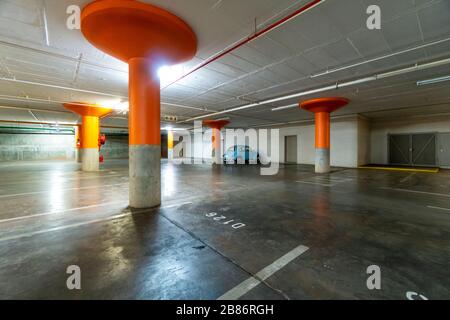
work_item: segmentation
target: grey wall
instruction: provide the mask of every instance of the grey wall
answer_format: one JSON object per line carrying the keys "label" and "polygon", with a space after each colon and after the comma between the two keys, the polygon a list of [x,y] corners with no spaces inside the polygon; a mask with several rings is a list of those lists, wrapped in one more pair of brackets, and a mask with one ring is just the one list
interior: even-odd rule
{"label": "grey wall", "polygon": [[105,160],[112,159],[127,159],[129,156],[128,151],[129,153],[128,142],[128,135],[115,135],[106,133],[106,142],[104,146],[102,146],[100,153],[104,156]]}
{"label": "grey wall", "polygon": [[415,133],[446,133],[450,132],[450,116],[441,116],[439,117],[435,117],[411,119],[397,119],[389,121],[390,120],[371,121],[371,163],[376,164],[388,164],[388,134]]}
{"label": "grey wall", "polygon": [[16,133],[12,134],[4,133],[0,133],[0,161],[20,161],[43,160],[75,160],[74,135],[45,134],[26,134]]}
{"label": "grey wall", "polygon": [[[45,160],[70,160],[75,161],[75,137],[71,134],[46,134],[24,133],[0,133],[0,161],[22,161]],[[117,159],[128,158],[128,136],[120,135],[106,134],[107,138],[106,144],[102,148],[100,153],[104,155],[105,160],[112,159]]]}

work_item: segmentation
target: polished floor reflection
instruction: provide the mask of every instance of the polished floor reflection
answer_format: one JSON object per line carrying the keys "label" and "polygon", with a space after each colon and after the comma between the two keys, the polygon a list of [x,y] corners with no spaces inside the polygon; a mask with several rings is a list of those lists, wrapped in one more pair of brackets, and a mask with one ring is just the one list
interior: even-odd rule
{"label": "polished floor reflection", "polygon": [[[450,298],[450,180],[450,172],[442,171],[437,174],[336,169],[329,175],[315,175],[311,166],[282,166],[277,176],[260,176],[258,166],[173,165],[166,162],[162,164],[162,207],[154,210],[129,210],[128,205],[128,165],[126,161],[111,161],[105,163],[99,173],[80,172],[78,164],[66,162],[0,163],[0,299],[216,299],[230,291],[239,293],[235,298],[246,299],[405,299],[408,292],[420,293],[430,299]],[[240,291],[240,284],[276,261],[286,261],[283,265],[248,291]],[[80,266],[82,290],[68,290],[66,269],[72,265]],[[367,285],[367,267],[377,265],[381,270],[381,290],[368,290]],[[309,249],[287,261],[286,255],[301,245]]]}

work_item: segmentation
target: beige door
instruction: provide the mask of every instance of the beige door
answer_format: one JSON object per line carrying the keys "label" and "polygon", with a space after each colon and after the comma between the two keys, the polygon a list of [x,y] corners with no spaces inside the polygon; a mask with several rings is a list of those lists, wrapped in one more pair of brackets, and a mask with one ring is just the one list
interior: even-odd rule
{"label": "beige door", "polygon": [[297,136],[286,136],[285,139],[285,163],[293,164],[297,164]]}

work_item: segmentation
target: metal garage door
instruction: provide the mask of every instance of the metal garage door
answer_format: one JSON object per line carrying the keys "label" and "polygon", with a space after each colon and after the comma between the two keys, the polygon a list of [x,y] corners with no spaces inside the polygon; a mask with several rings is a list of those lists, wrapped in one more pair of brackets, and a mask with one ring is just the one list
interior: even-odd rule
{"label": "metal garage door", "polygon": [[297,136],[286,136],[285,139],[285,162],[288,163],[297,164]]}
{"label": "metal garage door", "polygon": [[411,135],[389,135],[389,163],[396,165],[410,165],[411,161],[410,149],[411,139]]}
{"label": "metal garage door", "polygon": [[450,168],[450,133],[443,133],[438,135],[438,161],[440,166]]}
{"label": "metal garage door", "polygon": [[409,134],[389,135],[389,163],[395,165],[425,166],[436,166],[436,134],[432,133],[426,133],[424,134]]}

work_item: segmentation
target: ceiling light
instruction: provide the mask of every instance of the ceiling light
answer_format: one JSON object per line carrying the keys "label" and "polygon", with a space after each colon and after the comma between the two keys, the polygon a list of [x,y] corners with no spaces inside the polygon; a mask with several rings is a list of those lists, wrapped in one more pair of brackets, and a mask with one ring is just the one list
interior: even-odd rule
{"label": "ceiling light", "polygon": [[439,77],[437,78],[420,81],[417,82],[417,86],[429,85],[443,82],[450,81],[450,76],[446,76],[442,77]]}
{"label": "ceiling light", "polygon": [[179,78],[180,77],[184,74],[184,69],[182,65],[175,65],[173,66],[164,66],[158,69],[157,73],[160,79],[161,88],[162,87],[163,87]]}
{"label": "ceiling light", "polygon": [[298,107],[299,105],[297,102],[296,104],[292,104],[290,105],[284,106],[273,108],[272,107],[271,111],[280,111],[292,108]]}
{"label": "ceiling light", "polygon": [[192,118],[185,120],[179,122],[183,123],[205,118],[242,110],[286,100],[292,99],[323,92],[330,91],[365,83],[410,73],[411,72],[433,68],[438,66],[450,64],[450,58],[440,60],[421,64],[416,64],[413,66],[384,73],[382,73],[367,77],[351,81],[343,82],[338,82],[332,85],[293,94],[272,99],[265,100],[258,102],[228,109]]}

